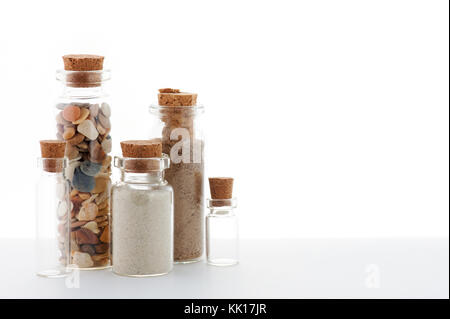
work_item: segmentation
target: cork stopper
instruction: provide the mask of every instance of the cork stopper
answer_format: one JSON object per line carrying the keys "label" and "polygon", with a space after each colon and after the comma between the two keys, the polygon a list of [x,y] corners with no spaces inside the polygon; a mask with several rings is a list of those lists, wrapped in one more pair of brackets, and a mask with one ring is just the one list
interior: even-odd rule
{"label": "cork stopper", "polygon": [[66,145],[66,141],[54,140],[40,140],[41,155],[43,159],[43,170],[50,172],[61,172],[63,169],[63,160],[65,152]]}
{"label": "cork stopper", "polygon": [[41,154],[42,158],[63,158],[65,153],[66,143],[65,141],[55,140],[41,140],[40,142]]}
{"label": "cork stopper", "polygon": [[193,106],[197,104],[197,94],[195,93],[182,92],[178,89],[167,88],[159,89],[158,100],[159,105],[164,106]]}
{"label": "cork stopper", "polygon": [[160,139],[156,139],[152,140],[133,140],[125,141],[121,142],[122,153],[124,158],[142,158],[143,160],[125,160],[125,170],[133,172],[145,172],[153,170],[159,169],[159,164],[153,161],[144,160],[145,159],[154,158],[158,158],[162,157],[162,145]]}
{"label": "cork stopper", "polygon": [[64,66],[65,71],[88,71],[103,70],[103,65],[104,57],[98,55],[76,54],[72,54],[68,55],[63,55]]}
{"label": "cork stopper", "polygon": [[209,179],[210,191],[212,200],[213,199],[230,199],[232,198],[233,186],[233,178],[227,177],[214,177]]}
{"label": "cork stopper", "polygon": [[121,142],[122,153],[124,157],[135,158],[143,158],[162,157],[162,145],[160,141],[155,139],[156,140],[133,140],[125,141]]}
{"label": "cork stopper", "polygon": [[102,79],[102,73],[94,71],[101,71],[103,68],[103,63],[104,57],[96,55],[73,54],[63,56],[64,69],[71,72],[66,75],[66,80],[67,86],[74,87],[96,87],[101,85]]}

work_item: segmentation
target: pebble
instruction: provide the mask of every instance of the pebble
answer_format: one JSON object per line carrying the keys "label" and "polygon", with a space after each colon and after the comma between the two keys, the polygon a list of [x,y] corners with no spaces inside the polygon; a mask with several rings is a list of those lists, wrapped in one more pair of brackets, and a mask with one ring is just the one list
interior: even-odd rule
{"label": "pebble", "polygon": [[109,184],[109,178],[102,177],[99,177],[95,178],[95,187],[93,188],[91,192],[95,194],[101,193],[105,191],[107,188]]}
{"label": "pebble", "polygon": [[98,234],[100,232],[98,228],[97,223],[95,221],[91,221],[89,222],[83,226],[81,227],[84,228],[89,229],[91,231],[95,234]]}
{"label": "pebble", "polygon": [[89,193],[85,193],[81,192],[77,194],[79,195],[78,196],[84,201],[88,200],[90,197],[91,197]]}
{"label": "pebble", "polygon": [[98,227],[105,227],[110,223],[107,221],[103,221],[105,222],[98,223]]}
{"label": "pebble", "polygon": [[109,244],[107,243],[100,243],[102,244],[95,245],[95,249],[96,253],[101,254],[105,253],[107,252],[109,248]]}
{"label": "pebble", "polygon": [[97,194],[92,194],[88,199],[83,202],[83,205],[86,205],[90,203],[94,202],[95,198],[99,195]]}
{"label": "pebble", "polygon": [[82,134],[77,133],[77,134],[74,135],[71,139],[67,140],[67,144],[68,143],[72,145],[76,145],[80,144],[84,139],[86,137]]}
{"label": "pebble", "polygon": [[99,243],[99,239],[98,238],[93,232],[88,229],[85,228],[81,228],[75,231],[75,236],[77,244],[81,245],[84,244],[97,244]]}
{"label": "pebble", "polygon": [[103,162],[102,165],[107,167],[111,165],[112,159],[112,157],[111,156],[107,156]]}
{"label": "pebble", "polygon": [[93,122],[89,120],[86,120],[79,124],[76,130],[91,140],[95,140],[98,136],[99,134]]}
{"label": "pebble", "polygon": [[97,217],[107,216],[109,213],[109,205],[107,205],[105,209],[101,210],[100,209],[97,215]]}
{"label": "pebble", "polygon": [[98,197],[95,199],[95,203],[98,205],[102,204],[104,203],[107,198],[108,200],[109,194],[107,192],[104,192],[100,193]]}
{"label": "pebble", "polygon": [[90,142],[89,147],[90,158],[91,162],[100,163],[102,163],[106,156],[106,155],[100,144],[95,140]]}
{"label": "pebble", "polygon": [[106,129],[109,129],[111,126],[109,118],[106,117],[106,116],[101,113],[99,113],[98,118],[99,123]]}
{"label": "pebble", "polygon": [[109,243],[110,241],[110,235],[109,226],[106,226],[103,231],[103,232],[100,237],[100,241],[104,243]]}
{"label": "pebble", "polygon": [[67,121],[63,118],[62,113],[63,112],[59,112],[56,117],[56,121],[58,124],[65,125],[69,125],[72,123],[69,121]]}
{"label": "pebble", "polygon": [[90,255],[87,253],[75,251],[73,255],[73,263],[77,265],[78,267],[83,268],[91,267],[95,264],[94,263]]}
{"label": "pebble", "polygon": [[107,221],[108,217],[109,216],[104,215],[106,216],[100,216],[96,217],[95,221],[98,223],[96,224],[101,223]]}
{"label": "pebble", "polygon": [[96,182],[94,178],[94,177],[84,174],[78,166],[74,171],[72,183],[74,188],[82,192],[91,192],[94,188],[96,186]]}
{"label": "pebble", "polygon": [[92,116],[95,117],[98,115],[99,111],[99,104],[95,104],[91,105],[89,109]]}
{"label": "pebble", "polygon": [[98,163],[94,163],[89,161],[86,161],[82,163],[80,167],[81,171],[86,175],[94,177],[95,176],[100,172],[102,165]]}
{"label": "pebble", "polygon": [[79,144],[78,143],[77,148],[79,148],[81,150],[88,150],[89,147],[87,143],[85,142],[83,142]]}
{"label": "pebble", "polygon": [[102,210],[108,207],[109,204],[108,201],[105,201],[100,204],[98,204],[98,209],[101,210]]}
{"label": "pebble", "polygon": [[105,153],[110,153],[112,149],[112,140],[110,136],[109,135],[103,140],[101,145]]}
{"label": "pebble", "polygon": [[109,257],[109,252],[107,252],[105,253],[92,256],[92,259],[97,262],[102,262],[106,263],[108,260],[110,256]]}
{"label": "pebble", "polygon": [[86,224],[88,222],[86,221],[74,221],[76,222],[71,222],[70,227],[71,225],[71,230],[73,230]]}
{"label": "pebble", "polygon": [[95,254],[95,250],[93,246],[92,245],[88,245],[84,244],[86,245],[81,245],[80,248],[81,251],[87,253],[92,256],[93,255]]}
{"label": "pebble", "polygon": [[68,140],[75,136],[76,131],[74,127],[72,127],[66,126],[64,129],[62,136],[63,136],[64,140]]}
{"label": "pebble", "polygon": [[108,104],[104,102],[101,106],[101,110],[103,114],[104,115],[109,118],[111,115],[111,110],[109,104]]}
{"label": "pebble", "polygon": [[72,105],[68,105],[70,106],[65,107],[63,111],[62,110],[62,115],[65,120],[71,122],[73,122],[80,118],[81,112],[81,111],[80,107]]}
{"label": "pebble", "polygon": [[78,119],[74,121],[72,121],[72,125],[73,124],[77,125],[81,123],[88,118],[90,113],[88,108],[82,108],[81,111],[81,113]]}
{"label": "pebble", "polygon": [[97,124],[97,129],[100,135],[105,135],[106,133],[106,129],[102,127],[100,123]]}
{"label": "pebble", "polygon": [[97,215],[98,211],[98,209],[97,205],[93,203],[90,203],[86,205],[83,205],[77,217],[78,220],[83,221],[91,221],[95,219]]}
{"label": "pebble", "polygon": [[71,199],[71,203],[73,204],[73,208],[71,211],[71,218],[75,218],[75,220],[78,220],[74,217],[76,217],[76,214],[78,214],[82,206],[82,199],[78,196],[75,197]]}

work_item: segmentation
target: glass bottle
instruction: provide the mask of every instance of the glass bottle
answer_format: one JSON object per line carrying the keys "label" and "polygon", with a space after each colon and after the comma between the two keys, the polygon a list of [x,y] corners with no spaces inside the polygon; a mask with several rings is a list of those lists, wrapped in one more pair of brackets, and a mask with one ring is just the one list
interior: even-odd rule
{"label": "glass bottle", "polygon": [[70,186],[64,175],[64,168],[67,162],[66,158],[38,158],[38,166],[40,170],[40,175],[36,186],[36,239],[35,243],[36,259],[36,274],[45,277],[60,277],[68,274],[66,267],[69,263],[69,248],[70,242],[69,235],[70,231],[69,224],[70,205],[69,194],[69,190]]}
{"label": "glass bottle", "polygon": [[102,269],[110,266],[110,223],[111,155],[112,141],[110,136],[111,124],[110,120],[111,110],[108,101],[109,97],[104,88],[104,83],[110,79],[110,70],[76,71],[58,70],[57,79],[62,83],[62,92],[56,103],[56,116],[57,138],[67,141],[66,156],[69,160],[66,170],[66,175],[70,182],[71,187],[70,198],[73,207],[70,217],[71,230],[70,234],[71,242],[71,258],[70,263],[81,269]]}
{"label": "glass bottle", "polygon": [[209,213],[206,218],[206,244],[207,262],[212,265],[219,266],[229,266],[237,264],[239,259],[238,256],[238,219],[235,213],[237,203],[236,199],[207,199]]}
{"label": "glass bottle", "polygon": [[[170,160],[166,154],[159,158],[125,158],[115,157],[114,165],[121,170],[121,180],[112,187],[112,211],[114,216],[113,221],[112,233],[114,245],[112,252],[114,262],[112,268],[113,272],[120,275],[136,277],[158,276],[169,273],[173,266],[173,189],[164,178],[164,172],[169,166]],[[136,167],[141,167],[137,171]]]}
{"label": "glass bottle", "polygon": [[174,261],[178,263],[187,263],[199,261],[203,254],[204,228],[204,139],[201,120],[201,116],[204,112],[204,106],[195,104],[196,105],[183,106],[151,105],[149,109],[153,116],[151,137],[160,137],[162,142],[162,151],[170,156],[171,166],[166,172],[166,178],[174,190]]}

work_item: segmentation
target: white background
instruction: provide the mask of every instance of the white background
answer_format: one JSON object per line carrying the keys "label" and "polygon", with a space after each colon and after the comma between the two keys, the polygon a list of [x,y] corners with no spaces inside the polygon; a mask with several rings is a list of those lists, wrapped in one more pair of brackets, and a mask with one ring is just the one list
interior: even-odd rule
{"label": "white background", "polygon": [[207,175],[234,175],[241,218],[242,237],[351,237],[448,236],[449,230],[449,60],[449,1],[166,1],[60,1],[1,1],[0,8],[1,183],[0,237],[34,237],[34,180],[39,139],[54,138],[53,103],[59,92],[54,72],[62,67],[62,55],[70,53],[88,53],[106,55],[105,64],[114,74],[109,88],[112,95],[114,153],[119,153],[118,141],[131,138],[146,138],[150,123],[147,106],[156,101],[157,88],[174,87],[199,93],[199,101],[206,106]]}

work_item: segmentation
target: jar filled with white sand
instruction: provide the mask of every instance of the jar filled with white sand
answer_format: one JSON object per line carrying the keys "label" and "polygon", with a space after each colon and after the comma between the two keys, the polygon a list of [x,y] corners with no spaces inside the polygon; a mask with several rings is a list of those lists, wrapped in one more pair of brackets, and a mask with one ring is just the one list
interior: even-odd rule
{"label": "jar filled with white sand", "polygon": [[114,216],[112,226],[113,250],[113,272],[120,275],[136,277],[156,276],[169,273],[173,266],[173,189],[164,178],[164,170],[169,167],[170,160],[162,151],[162,146],[160,140],[148,140],[144,141],[127,141],[121,142],[123,157],[115,157],[114,165],[121,170],[121,180],[112,187],[112,215]]}

